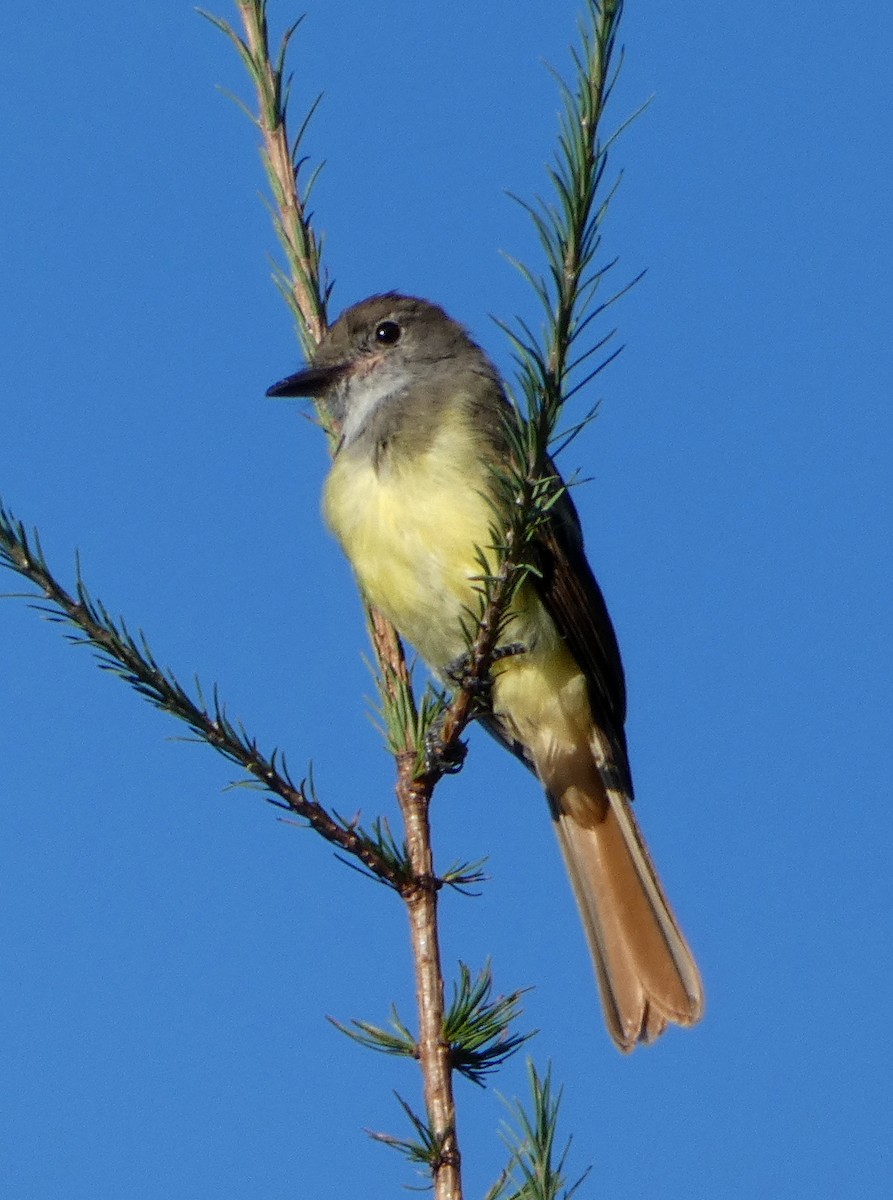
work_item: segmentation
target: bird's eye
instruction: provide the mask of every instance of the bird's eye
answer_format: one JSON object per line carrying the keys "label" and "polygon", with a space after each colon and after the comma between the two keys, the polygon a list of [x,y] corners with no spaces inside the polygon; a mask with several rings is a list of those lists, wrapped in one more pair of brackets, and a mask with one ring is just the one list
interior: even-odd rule
{"label": "bird's eye", "polygon": [[381,345],[392,345],[397,343],[401,336],[402,331],[400,326],[395,321],[381,321],[376,327],[374,333],[375,342]]}

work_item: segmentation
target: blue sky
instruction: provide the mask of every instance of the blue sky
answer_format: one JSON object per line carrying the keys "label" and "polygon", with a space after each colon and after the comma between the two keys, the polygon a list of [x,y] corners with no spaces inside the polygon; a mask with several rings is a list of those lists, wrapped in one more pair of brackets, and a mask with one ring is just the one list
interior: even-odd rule
{"label": "blue sky", "polygon": [[[795,2],[764,18],[742,5],[677,10],[653,0],[629,0],[616,122],[654,96],[611,160],[625,175],[603,234],[618,284],[647,267],[646,279],[608,314],[627,350],[594,385],[602,412],[565,461],[593,480],[577,494],[591,556],[617,624],[632,696],[629,730],[640,818],[704,973],[709,1007],[703,1025],[622,1059],[604,1034],[589,963],[543,802],[533,779],[476,731],[466,771],[440,789],[435,812],[439,861],[488,855],[491,880],[480,899],[445,898],[446,961],[492,962],[501,990],[532,986],[525,1010],[537,1062],[553,1061],[575,1168],[594,1167],[583,1195],[621,1197],[888,1197],[893,1181],[890,1144],[891,844],[891,440],[890,10]],[[230,46],[186,4],[118,6],[48,2],[7,21],[2,131],[3,385],[0,496],[42,536],[49,559],[70,579],[76,546],[90,587],[186,682],[197,671],[266,746],[283,746],[296,773],[312,758],[321,798],[342,812],[392,813],[391,767],[366,716],[365,634],[348,570],[317,516],[325,447],[296,404],[264,400],[264,388],[300,362],[288,314],[269,281],[270,231],[252,127],[215,86],[249,94]],[[409,1176],[400,1159],[366,1139],[363,1128],[403,1131],[392,1090],[416,1098],[414,1069],[359,1051],[323,1019],[413,1014],[405,918],[394,898],[341,867],[313,834],[285,825],[251,792],[222,791],[234,772],[92,663],[18,600],[0,604],[0,716],[4,737],[0,846],[0,1191],[17,1199],[392,1195]],[[299,103],[326,91],[306,148],[327,162],[314,202],[336,286],[333,311],[391,286],[431,297],[468,325],[506,372],[511,356],[489,314],[537,316],[532,297],[499,250],[538,263],[533,230],[503,192],[542,192],[558,113],[555,86],[541,60],[565,66],[576,4],[483,5],[458,0],[448,7],[311,2],[292,57]],[[481,1195],[500,1168],[499,1098],[458,1083],[468,1196]],[[510,1096],[524,1088],[522,1061],[501,1074],[495,1089]],[[276,31],[302,11],[273,0]]]}

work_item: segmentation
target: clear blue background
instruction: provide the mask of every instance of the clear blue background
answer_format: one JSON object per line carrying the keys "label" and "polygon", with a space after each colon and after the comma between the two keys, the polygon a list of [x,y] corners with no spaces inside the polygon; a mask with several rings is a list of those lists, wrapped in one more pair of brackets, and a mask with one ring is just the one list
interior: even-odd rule
{"label": "clear blue background", "polygon": [[[538,1062],[553,1061],[575,1168],[594,1167],[583,1195],[619,1198],[886,1197],[891,1195],[891,667],[891,10],[883,5],[689,6],[631,0],[622,33],[628,55],[612,113],[615,123],[655,95],[612,156],[625,175],[604,233],[618,285],[647,266],[646,280],[607,315],[627,349],[586,398],[604,397],[601,416],[566,459],[594,480],[578,496],[591,554],[618,626],[631,688],[630,735],[642,823],[704,970],[709,1006],[703,1025],[622,1059],[606,1037],[574,908],[536,782],[476,731],[467,770],[437,793],[438,861],[489,855],[490,881],[480,899],[444,897],[446,961],[493,962],[499,989],[533,986],[525,1006]],[[343,812],[392,812],[392,768],[366,715],[365,633],[347,568],[317,516],[325,446],[296,404],[265,401],[264,388],[300,362],[288,314],[269,280],[270,232],[252,126],[214,86],[251,95],[231,46],[185,4],[45,3],[9,14],[3,52],[0,495],[42,533],[49,559],[71,580],[75,546],[93,591],[147,634],[162,663],[213,682],[265,747],[283,746],[296,773],[312,758],[322,800]],[[414,1013],[404,915],[394,897],[341,867],[316,836],[283,823],[251,792],[220,792],[235,773],[207,749],[164,740],[180,732],[15,599],[0,603],[2,762],[0,818],[0,1194],[18,1199],[393,1196],[412,1173],[361,1130],[406,1131],[391,1089],[417,1100],[415,1068],[361,1052],[323,1019]],[[537,316],[528,288],[497,251],[540,262],[532,228],[504,194],[543,191],[559,106],[544,60],[565,68],[577,4],[362,4],[311,3],[292,56],[297,104],[327,91],[306,148],[328,161],[314,200],[340,307],[391,286],[435,298],[471,328],[507,372],[511,356],[488,314]],[[481,1196],[501,1165],[498,1096],[458,1082],[468,1196]],[[520,1059],[495,1085],[508,1096],[525,1088]],[[276,0],[270,18],[277,33],[301,11]]]}

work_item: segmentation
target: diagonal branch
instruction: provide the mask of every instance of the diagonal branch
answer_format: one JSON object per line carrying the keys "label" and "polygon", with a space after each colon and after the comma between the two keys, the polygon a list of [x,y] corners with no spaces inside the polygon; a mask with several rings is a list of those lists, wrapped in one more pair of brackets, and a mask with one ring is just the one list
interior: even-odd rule
{"label": "diagonal branch", "polygon": [[240,766],[257,786],[343,852],[360,861],[373,875],[399,890],[406,885],[406,872],[397,855],[384,852],[380,841],[363,833],[356,824],[334,817],[318,802],[311,782],[293,783],[281,755],[274,751],[269,758],[260,752],[256,740],[231,722],[215,690],[211,708],[204,704],[199,686],[199,703],[190,697],[170,672],[162,669],[152,655],[144,635],[132,636],[122,622],[115,623],[102,603],[91,598],[79,572],[74,596],[54,577],[35,536],[33,546],[22,525],[0,503],[0,564],[20,574],[37,588],[45,602],[34,604],[49,620],[73,626],[72,641],[93,646],[103,667],[125,680],[154,705],[185,722],[194,733],[230,761]]}

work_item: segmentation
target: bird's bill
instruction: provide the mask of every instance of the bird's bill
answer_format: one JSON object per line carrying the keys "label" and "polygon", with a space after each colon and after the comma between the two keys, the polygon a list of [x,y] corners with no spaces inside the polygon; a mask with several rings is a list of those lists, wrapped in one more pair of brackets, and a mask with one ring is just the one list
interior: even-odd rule
{"label": "bird's bill", "polygon": [[337,380],[343,369],[340,365],[330,366],[309,367],[277,382],[267,389],[266,396],[273,398],[306,397],[318,398]]}

